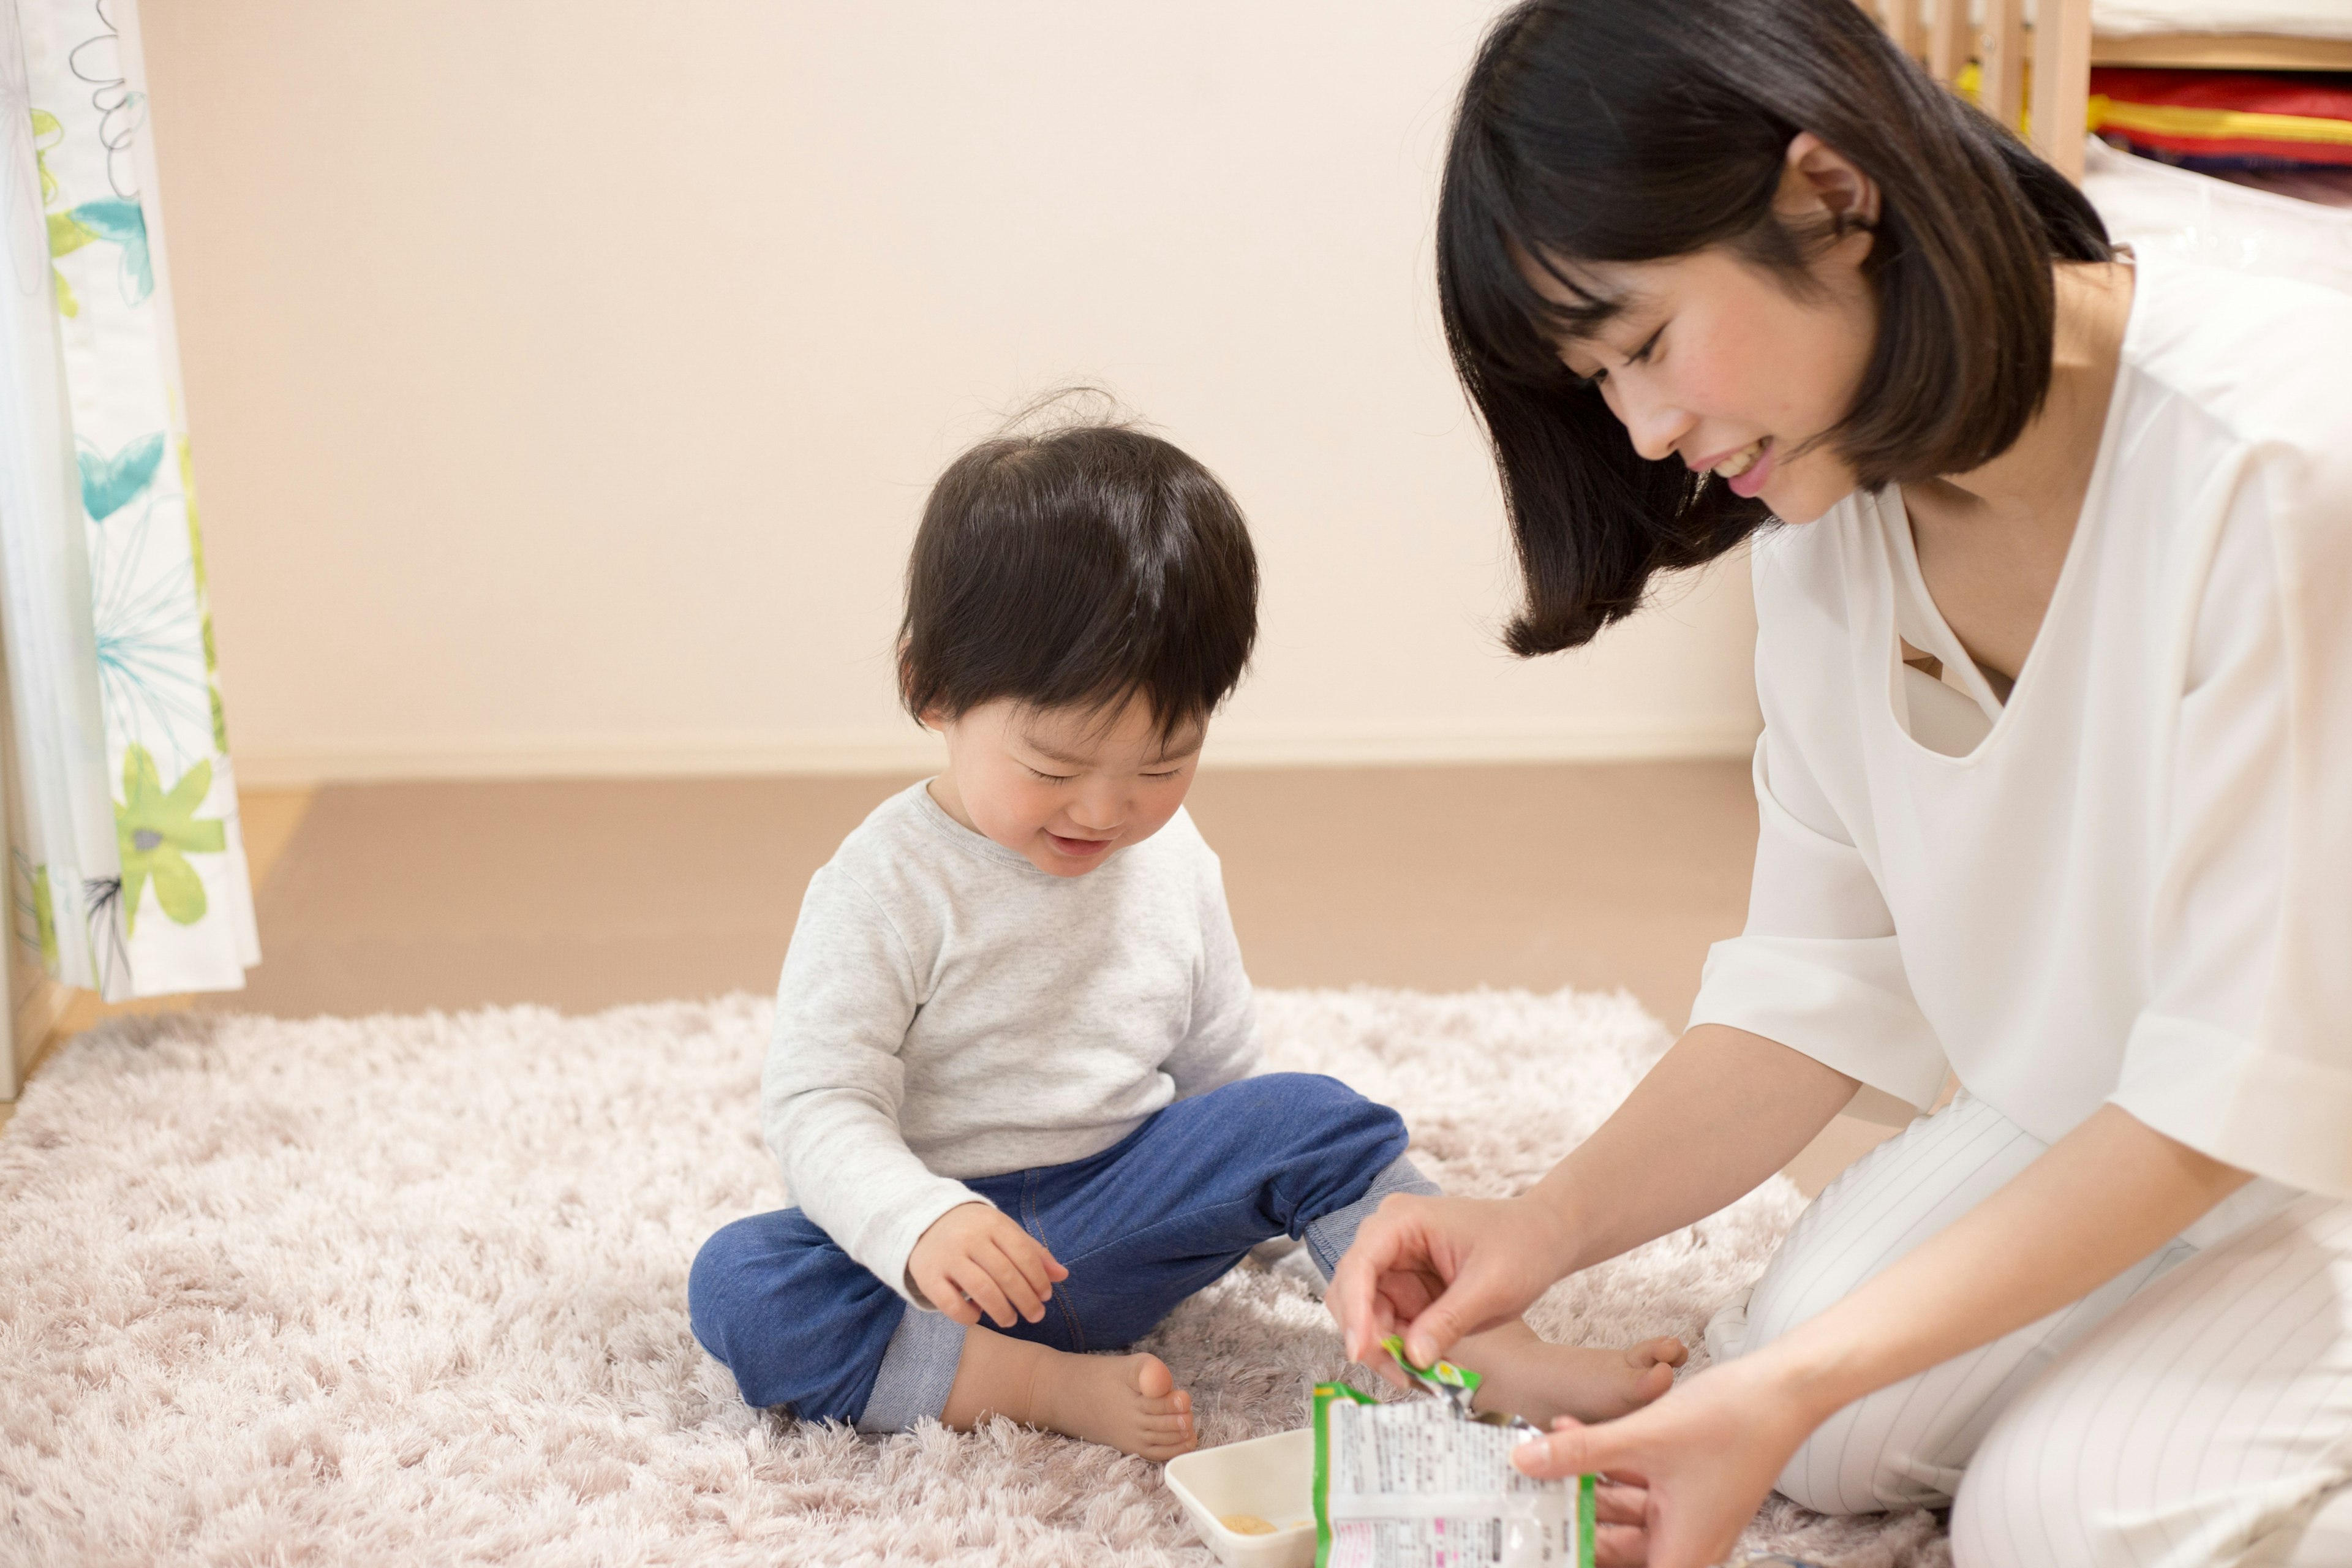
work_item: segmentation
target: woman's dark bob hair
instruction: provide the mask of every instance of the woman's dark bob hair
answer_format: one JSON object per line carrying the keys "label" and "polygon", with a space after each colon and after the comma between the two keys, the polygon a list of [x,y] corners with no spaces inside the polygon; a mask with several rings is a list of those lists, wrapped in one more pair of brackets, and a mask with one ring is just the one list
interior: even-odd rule
{"label": "woman's dark bob hair", "polygon": [[1034,708],[1083,707],[1110,719],[1137,696],[1148,703],[1162,744],[1205,720],[1240,681],[1256,633],[1257,564],[1243,515],[1230,494],[1202,464],[1169,442],[1083,405],[1109,403],[1091,389],[1071,389],[1039,400],[1005,432],[961,455],[941,474],[928,500],[908,567],[899,650],[901,699],[916,719],[954,719],[985,702],[1008,698]]}
{"label": "woman's dark bob hair", "polygon": [[1452,358],[1493,442],[1528,596],[1506,639],[1523,657],[1579,646],[1638,606],[1653,574],[1699,565],[1731,549],[1768,520],[1767,509],[1674,459],[1643,460],[1600,395],[1560,364],[1557,344],[1607,318],[1605,299],[1559,307],[1539,297],[1521,269],[1528,259],[1630,263],[1724,247],[1804,291],[1811,258],[1840,231],[1793,232],[1772,209],[1790,140],[1810,130],[1876,182],[1882,199],[1865,272],[1877,298],[1879,331],[1851,412],[1827,437],[1867,489],[1971,469],[2009,447],[2041,405],[2049,383],[2054,320],[2053,261],[2111,259],[2105,226],[2081,193],[2014,137],[1927,76],[1874,25],[1855,0],[1528,0],[1497,20],[1482,45],[1465,86],[1444,167],[1437,231],[1438,295]]}

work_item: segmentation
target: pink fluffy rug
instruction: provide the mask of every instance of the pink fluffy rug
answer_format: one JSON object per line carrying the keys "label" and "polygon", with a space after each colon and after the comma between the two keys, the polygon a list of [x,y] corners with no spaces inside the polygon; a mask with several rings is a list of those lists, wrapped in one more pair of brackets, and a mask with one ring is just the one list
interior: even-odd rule
{"label": "pink fluffy rug", "polygon": [[[785,1201],[754,1125],[767,1004],[739,997],[566,1018],[539,1009],[307,1023],[201,1015],[121,1021],[70,1043],[32,1085],[0,1145],[0,1564],[752,1564],[908,1562],[1004,1565],[1207,1564],[1152,1465],[1006,1425],[967,1437],[933,1427],[880,1441],[747,1410],[687,1330],[683,1287],[694,1248],[719,1223]],[[1667,1040],[1627,997],[1357,991],[1264,994],[1270,1067],[1330,1072],[1406,1111],[1421,1164],[1454,1191],[1493,1194],[1523,1186],[1601,1120]],[[1341,1371],[1337,1338],[1318,1305],[1287,1275],[1245,1267],[1178,1311],[1149,1342],[1194,1393],[1211,1444],[1303,1425],[1310,1384]],[[1605,1343],[1674,1331],[1695,1344],[1707,1314],[1758,1271],[1801,1203],[1779,1179],[1727,1211],[1556,1289],[1535,1315],[1548,1336]],[[1949,1560],[1929,1517],[1822,1521],[1775,1500],[1743,1546],[1857,1568],[1935,1568]]]}

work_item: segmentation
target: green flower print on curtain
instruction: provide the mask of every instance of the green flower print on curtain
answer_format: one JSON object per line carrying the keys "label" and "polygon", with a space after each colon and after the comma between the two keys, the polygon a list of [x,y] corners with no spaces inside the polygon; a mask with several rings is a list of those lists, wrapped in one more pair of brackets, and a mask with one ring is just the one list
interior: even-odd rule
{"label": "green flower print on curtain", "polygon": [[211,764],[199,763],[169,791],[163,789],[152,758],[135,744],[125,751],[122,805],[116,809],[123,875],[122,894],[126,934],[134,934],[142,888],[152,879],[159,906],[167,917],[185,926],[203,920],[208,906],[204,883],[186,858],[187,853],[220,854],[226,847],[225,825],[218,819],[200,819],[196,815],[211,788]]}
{"label": "green flower print on curtain", "polygon": [[133,0],[0,0],[0,229],[9,251],[0,287],[0,632],[6,643],[14,768],[6,800],[19,952],[61,981],[121,996],[237,987],[258,954],[222,707],[180,379]]}

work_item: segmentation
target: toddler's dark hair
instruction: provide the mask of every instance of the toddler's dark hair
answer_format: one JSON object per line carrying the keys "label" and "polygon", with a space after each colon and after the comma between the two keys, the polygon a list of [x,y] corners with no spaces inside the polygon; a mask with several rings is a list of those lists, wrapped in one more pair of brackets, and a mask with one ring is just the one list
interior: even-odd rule
{"label": "toddler's dark hair", "polygon": [[1258,570],[1244,521],[1234,499],[1204,467],[1173,445],[1115,418],[1095,417],[1035,433],[1004,433],[966,452],[947,468],[929,494],[910,560],[899,646],[901,698],[911,714],[953,718],[1002,697],[1041,708],[1077,706],[1109,711],[1134,695],[1147,700],[1163,743],[1210,714],[1237,685],[1255,640]]}

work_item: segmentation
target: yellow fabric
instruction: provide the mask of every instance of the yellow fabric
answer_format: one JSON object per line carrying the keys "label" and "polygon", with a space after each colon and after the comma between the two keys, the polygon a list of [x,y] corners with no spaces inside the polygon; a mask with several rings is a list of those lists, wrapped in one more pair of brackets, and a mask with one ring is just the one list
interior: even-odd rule
{"label": "yellow fabric", "polygon": [[[2092,96],[2087,102],[2086,129],[2094,132],[2111,127],[2121,131],[2208,139],[2253,139],[2332,145],[2352,145],[2352,121],[2252,111],[2159,105],[2116,100],[2105,94]],[[1982,74],[1979,63],[1971,60],[1954,79],[1954,88],[1968,102],[1980,102]],[[2021,134],[2030,134],[2030,110],[2021,116]]]}
{"label": "yellow fabric", "polygon": [[2110,128],[2167,135],[2216,139],[2253,139],[2334,145],[2352,145],[2352,121],[2260,112],[2118,102],[2103,94],[2089,99],[2089,130]]}

